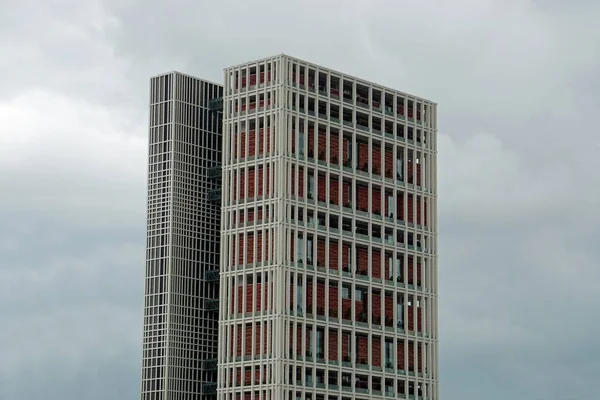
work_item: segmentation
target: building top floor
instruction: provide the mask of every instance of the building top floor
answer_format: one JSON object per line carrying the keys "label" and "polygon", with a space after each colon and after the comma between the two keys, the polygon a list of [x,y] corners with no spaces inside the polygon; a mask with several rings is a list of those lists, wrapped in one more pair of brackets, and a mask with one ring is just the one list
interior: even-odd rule
{"label": "building top floor", "polygon": [[394,97],[406,102],[417,102],[435,108],[437,104],[429,100],[394,89],[300,59],[283,54],[275,56],[248,62],[234,66],[225,69],[225,95],[232,95],[250,89],[255,86],[284,84],[297,85],[302,88],[315,88],[320,92],[348,99],[354,99],[368,103],[372,100],[386,106],[392,107]]}

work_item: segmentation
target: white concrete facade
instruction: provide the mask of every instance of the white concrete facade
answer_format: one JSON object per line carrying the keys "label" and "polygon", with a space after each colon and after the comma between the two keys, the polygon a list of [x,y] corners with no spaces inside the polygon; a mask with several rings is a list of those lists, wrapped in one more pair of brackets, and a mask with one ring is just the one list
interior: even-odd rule
{"label": "white concrete facade", "polygon": [[284,55],[226,68],[224,89],[221,260],[217,399],[327,399],[418,398],[438,400],[437,237],[437,104]]}

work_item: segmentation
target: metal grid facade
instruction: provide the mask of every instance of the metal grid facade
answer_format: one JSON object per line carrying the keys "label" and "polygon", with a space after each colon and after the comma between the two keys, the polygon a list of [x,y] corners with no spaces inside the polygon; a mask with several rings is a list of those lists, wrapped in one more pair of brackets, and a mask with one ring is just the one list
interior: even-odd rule
{"label": "metal grid facade", "polygon": [[209,199],[220,188],[220,174],[214,174],[214,168],[220,164],[222,139],[222,113],[208,109],[210,100],[222,96],[223,90],[221,86],[178,73],[170,73],[150,79],[150,112],[146,267],[141,400],[190,400],[215,398],[218,315],[220,223],[220,203]]}
{"label": "metal grid facade", "polygon": [[220,400],[277,399],[341,400],[383,398],[438,399],[437,240],[437,107],[435,103],[283,55],[225,69],[221,260],[220,329],[217,396]]}

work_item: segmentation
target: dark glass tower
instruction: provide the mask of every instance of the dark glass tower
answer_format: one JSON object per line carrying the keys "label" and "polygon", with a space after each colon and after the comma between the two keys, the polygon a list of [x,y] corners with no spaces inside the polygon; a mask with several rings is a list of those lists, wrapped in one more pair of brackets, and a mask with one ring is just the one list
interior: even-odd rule
{"label": "dark glass tower", "polygon": [[150,84],[149,153],[147,220],[147,238],[141,400],[178,400],[215,399],[218,320],[220,223],[220,168],[222,137],[222,115],[218,100],[224,95],[222,86],[179,73],[173,72],[152,78]]}

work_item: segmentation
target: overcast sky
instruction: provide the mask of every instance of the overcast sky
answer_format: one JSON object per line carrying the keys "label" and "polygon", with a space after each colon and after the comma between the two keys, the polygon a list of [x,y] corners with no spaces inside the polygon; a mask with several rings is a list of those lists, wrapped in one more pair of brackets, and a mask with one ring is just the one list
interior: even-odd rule
{"label": "overcast sky", "polygon": [[0,400],[76,400],[137,399],[140,374],[144,258],[148,77],[173,69],[221,82],[223,67],[282,52],[427,98],[439,103],[440,326],[441,400],[579,400],[600,399],[600,321],[600,237],[598,201],[600,193],[600,140],[597,119],[600,97],[600,2],[547,0],[344,0],[241,0],[237,1],[177,0],[0,0]]}

